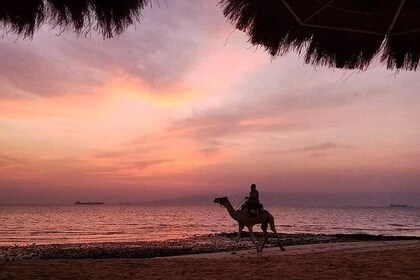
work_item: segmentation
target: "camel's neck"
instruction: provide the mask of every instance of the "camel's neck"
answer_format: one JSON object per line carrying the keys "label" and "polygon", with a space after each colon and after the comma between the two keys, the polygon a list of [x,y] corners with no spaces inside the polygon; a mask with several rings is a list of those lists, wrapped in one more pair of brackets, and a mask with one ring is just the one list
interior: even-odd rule
{"label": "camel's neck", "polygon": [[237,211],[234,209],[229,200],[225,200],[227,201],[225,202],[224,205],[228,211],[231,217],[235,220],[237,220]]}

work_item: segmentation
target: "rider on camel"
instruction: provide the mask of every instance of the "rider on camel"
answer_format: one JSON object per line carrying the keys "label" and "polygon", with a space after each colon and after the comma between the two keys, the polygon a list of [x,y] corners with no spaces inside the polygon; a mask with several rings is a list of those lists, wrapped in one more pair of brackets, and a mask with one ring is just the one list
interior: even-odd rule
{"label": "rider on camel", "polygon": [[249,196],[245,197],[247,200],[244,205],[244,208],[248,208],[251,215],[252,216],[258,215],[258,210],[264,207],[263,206],[260,202],[259,199],[259,193],[256,188],[256,184],[252,184],[250,188],[251,188]]}

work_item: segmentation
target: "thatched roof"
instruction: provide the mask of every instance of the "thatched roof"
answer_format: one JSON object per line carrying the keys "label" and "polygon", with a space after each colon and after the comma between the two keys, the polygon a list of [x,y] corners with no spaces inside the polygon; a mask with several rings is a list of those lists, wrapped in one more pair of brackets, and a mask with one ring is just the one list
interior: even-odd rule
{"label": "thatched roof", "polygon": [[[273,56],[283,55],[290,50],[297,50],[303,54],[306,62],[315,65],[327,65],[331,67],[365,69],[377,54],[388,68],[416,70],[420,60],[420,0],[220,0],[225,16],[239,29],[247,33],[252,44],[263,47]],[[69,27],[79,33],[94,29],[108,38],[120,33],[127,27],[137,21],[143,8],[155,0],[6,0],[0,2],[0,27],[9,32],[31,36],[41,24],[46,23],[63,27]]]}
{"label": "thatched roof", "polygon": [[70,27],[78,33],[94,29],[102,33],[104,37],[108,38],[120,33],[127,27],[135,22],[139,18],[141,10],[153,0],[11,0],[9,1],[0,1],[0,26],[3,26],[6,31],[21,34],[25,36],[32,36],[36,29],[43,23],[49,23],[55,26]]}
{"label": "thatched roof", "polygon": [[419,64],[420,52],[420,0],[414,0],[248,0],[221,0],[225,16],[239,29],[247,33],[250,41],[253,45],[262,46],[273,56],[282,55],[293,49],[298,51],[304,55],[305,62],[315,65],[325,65],[333,67],[355,69],[365,69],[376,55],[380,56],[381,60],[389,68],[416,70]]}

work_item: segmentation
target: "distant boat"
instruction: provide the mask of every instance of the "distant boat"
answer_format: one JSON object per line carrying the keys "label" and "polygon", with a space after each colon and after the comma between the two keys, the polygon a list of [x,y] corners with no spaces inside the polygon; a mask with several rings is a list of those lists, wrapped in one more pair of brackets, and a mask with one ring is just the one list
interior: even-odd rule
{"label": "distant boat", "polygon": [[408,206],[409,205],[401,204],[390,204],[390,207],[393,208],[407,208]]}
{"label": "distant boat", "polygon": [[83,202],[77,201],[76,200],[75,205],[102,205],[105,203],[101,202]]}

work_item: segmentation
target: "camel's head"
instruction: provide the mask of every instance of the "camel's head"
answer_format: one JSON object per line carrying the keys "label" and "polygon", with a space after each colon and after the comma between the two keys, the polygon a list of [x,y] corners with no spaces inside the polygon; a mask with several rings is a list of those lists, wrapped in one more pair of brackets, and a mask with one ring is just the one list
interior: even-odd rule
{"label": "camel's head", "polygon": [[215,198],[214,201],[214,203],[219,203],[220,205],[224,205],[225,203],[228,199],[227,197],[218,197],[220,198]]}

